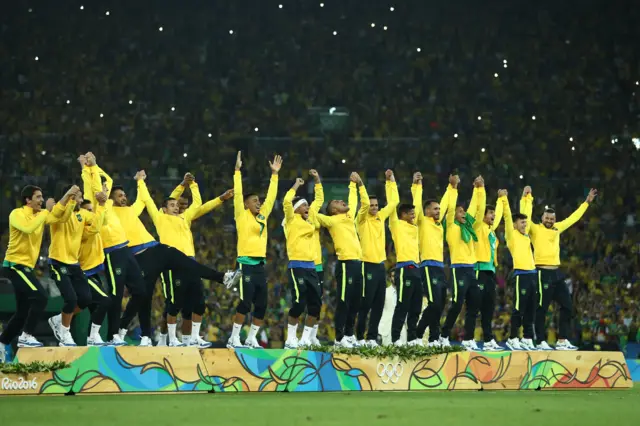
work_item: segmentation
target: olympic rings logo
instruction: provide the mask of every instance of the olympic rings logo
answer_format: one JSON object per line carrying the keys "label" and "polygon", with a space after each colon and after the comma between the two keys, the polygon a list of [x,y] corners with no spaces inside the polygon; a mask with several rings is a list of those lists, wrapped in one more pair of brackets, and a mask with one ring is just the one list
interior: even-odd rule
{"label": "olympic rings logo", "polygon": [[389,383],[396,384],[400,379],[403,373],[404,369],[402,363],[396,363],[395,365],[391,363],[384,363],[380,362],[377,367],[377,374],[380,378],[383,384],[387,384]]}

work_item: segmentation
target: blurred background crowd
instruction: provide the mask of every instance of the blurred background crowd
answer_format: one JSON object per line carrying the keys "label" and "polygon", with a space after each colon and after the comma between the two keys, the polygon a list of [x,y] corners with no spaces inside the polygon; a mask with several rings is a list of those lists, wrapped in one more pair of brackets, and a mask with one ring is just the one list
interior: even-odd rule
{"label": "blurred background crowd", "polygon": [[[0,252],[6,249],[9,213],[19,202],[19,189],[27,183],[40,185],[48,196],[59,197],[64,184],[80,181],[80,170],[75,160],[79,153],[93,150],[100,166],[135,197],[134,173],[146,169],[149,187],[159,203],[189,170],[195,175],[206,200],[231,187],[236,150],[243,150],[245,189],[265,193],[269,178],[268,159],[276,152],[284,157],[278,200],[269,224],[268,267],[270,293],[264,342],[281,342],[289,305],[281,199],[296,177],[307,178],[306,170],[316,167],[325,182],[326,199],[345,197],[349,171],[359,171],[370,193],[382,194],[384,169],[394,169],[403,201],[409,201],[412,172],[421,171],[425,179],[425,197],[441,197],[451,172],[462,176],[461,197],[470,199],[473,177],[483,175],[492,204],[498,188],[507,188],[513,210],[525,185],[533,186],[535,221],[546,206],[555,208],[560,220],[577,208],[592,186],[600,193],[581,221],[561,236],[563,268],[574,299],[574,340],[584,346],[621,345],[638,340],[640,283],[638,115],[640,111],[639,9],[632,1],[556,2],[412,2],[341,0],[253,0],[238,2],[111,1],[96,4],[79,1],[10,2],[0,17],[0,91]],[[235,265],[236,237],[231,206],[226,206],[198,220],[193,228],[198,260],[222,269]],[[207,283],[206,337],[213,341],[226,341],[237,294]],[[333,339],[334,251],[327,233],[323,235],[325,290],[320,336]],[[511,308],[510,290],[505,285],[511,259],[503,243],[499,253],[499,301],[493,325],[498,339],[506,336]],[[394,263],[392,243],[388,235],[389,269]],[[163,304],[158,293],[154,315],[159,318]],[[553,309],[547,318],[553,335],[556,321]],[[42,253],[44,263],[48,244],[45,236]],[[462,328],[455,328],[453,337],[461,338]],[[5,281],[0,292],[11,292]],[[145,213],[142,220],[153,229]]]}

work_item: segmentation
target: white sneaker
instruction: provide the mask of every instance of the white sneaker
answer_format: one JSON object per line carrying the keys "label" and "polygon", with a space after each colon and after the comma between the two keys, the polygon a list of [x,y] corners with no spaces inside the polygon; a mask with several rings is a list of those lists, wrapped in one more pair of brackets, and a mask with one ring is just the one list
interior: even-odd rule
{"label": "white sneaker", "polygon": [[299,341],[297,337],[293,336],[286,340],[284,347],[286,349],[297,349],[299,345]]}
{"label": "white sneaker", "polygon": [[119,329],[118,333],[123,342],[127,334],[128,330],[126,329]]}
{"label": "white sneaker", "polygon": [[503,351],[504,349],[498,345],[494,338],[490,341],[484,343],[483,348],[482,350],[486,352],[492,352]]}
{"label": "white sneaker", "polygon": [[97,346],[95,347],[105,346],[105,342],[104,342],[99,334],[95,335],[97,336],[89,336],[87,339],[87,346],[92,347]]}
{"label": "white sneaker", "polygon": [[534,344],[532,339],[526,339],[522,338],[520,342],[522,349],[526,351],[535,351],[537,350]]}
{"label": "white sneaker", "polygon": [[191,346],[196,347],[200,349],[204,349],[212,347],[213,345],[212,343],[202,339],[203,338],[199,336],[195,339],[191,338],[189,342],[189,346]]}
{"label": "white sneaker", "polygon": [[367,344],[366,340],[362,339],[363,340],[358,340],[357,343],[357,347],[366,347],[367,345]]}
{"label": "white sneaker", "polygon": [[308,339],[300,339],[298,343],[298,348],[308,348],[312,346],[311,341]]}
{"label": "white sneaker", "polygon": [[343,337],[340,341],[336,341],[334,344],[335,347],[341,348],[345,348],[349,349],[354,347],[347,337],[348,336],[343,336]]}
{"label": "white sneaker", "polygon": [[25,333],[24,333],[19,337],[17,346],[21,348],[28,347],[41,347],[44,345],[36,339],[32,335]]}
{"label": "white sneaker", "polygon": [[185,344],[181,342],[176,338],[177,339],[170,339],[168,345],[170,347],[183,347],[187,346]]}
{"label": "white sneaker", "polygon": [[579,348],[571,344],[569,340],[565,339],[562,343],[557,343],[555,347],[556,350],[567,351],[575,351]]}
{"label": "white sneaker", "polygon": [[146,336],[142,336],[141,339],[139,346],[140,347],[152,347],[153,345],[150,337]]}
{"label": "white sneaker", "polygon": [[321,346],[321,343],[317,337],[315,337],[311,339],[310,342],[312,346]]}
{"label": "white sneaker", "polygon": [[512,339],[508,339],[506,343],[507,348],[511,350],[512,351],[519,351],[524,350],[521,344],[519,339],[517,337]]}
{"label": "white sneaker", "polygon": [[242,272],[240,270],[230,271],[232,270],[228,271],[224,274],[223,283],[226,287],[228,289],[232,288],[233,286],[237,284],[242,276]]}
{"label": "white sneaker", "polygon": [[112,340],[106,343],[107,346],[116,346],[114,347],[122,346],[126,346],[127,344],[124,340],[120,335],[121,334],[115,334],[112,336]]}
{"label": "white sneaker", "polygon": [[160,334],[158,341],[156,346],[165,347],[167,346],[167,334]]}
{"label": "white sneaker", "polygon": [[353,347],[360,347],[359,342],[354,335],[350,335],[352,336],[345,336],[346,340],[347,338],[349,342],[352,346]]}
{"label": "white sneaker", "polygon": [[370,340],[366,341],[366,346],[370,348],[375,348],[379,347],[379,346],[376,340]]}
{"label": "white sneaker", "polygon": [[61,319],[59,315],[54,315],[56,316],[53,316],[48,319],[48,323],[52,330],[55,338],[57,339],[55,340],[61,341],[61,334],[60,330],[61,324]]}
{"label": "white sneaker", "polygon": [[468,351],[479,351],[479,348],[476,343],[475,340],[464,340],[466,341],[462,341],[462,346]]}
{"label": "white sneaker", "polygon": [[442,348],[447,348],[451,346],[449,340],[449,338],[447,337],[440,336],[439,340],[438,340]]}
{"label": "white sneaker", "polygon": [[424,347],[424,344],[422,339],[417,338],[409,342],[408,343],[409,346],[417,346]]}
{"label": "white sneaker", "polygon": [[233,349],[236,348],[245,348],[245,346],[241,343],[239,335],[234,337],[230,337],[227,343],[227,348]]}
{"label": "white sneaker", "polygon": [[0,344],[0,364],[5,363],[6,361],[6,348],[5,344],[1,343]]}
{"label": "white sneaker", "polygon": [[542,341],[541,343],[537,345],[537,350],[546,351],[550,351],[554,350],[546,341]]}
{"label": "white sneaker", "polygon": [[441,348],[442,346],[442,345],[439,340],[435,340],[435,341],[428,342],[427,347],[430,348]]}
{"label": "white sneaker", "polygon": [[60,348],[61,347],[73,347],[77,346],[71,335],[70,331],[62,329],[61,332],[61,339],[59,343]]}

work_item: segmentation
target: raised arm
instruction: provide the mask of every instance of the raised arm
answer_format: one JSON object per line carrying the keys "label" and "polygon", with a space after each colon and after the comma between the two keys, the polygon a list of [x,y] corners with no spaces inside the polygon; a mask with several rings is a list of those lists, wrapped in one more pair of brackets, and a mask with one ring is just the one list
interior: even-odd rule
{"label": "raised arm", "polygon": [[495,217],[494,222],[491,228],[492,231],[495,231],[498,227],[502,220],[504,211],[503,200],[507,198],[507,190],[499,190],[498,193],[498,198],[496,202],[495,209]]}
{"label": "raised arm", "polygon": [[315,184],[314,189],[314,201],[310,204],[309,214],[314,216],[318,214],[320,209],[324,203],[324,193],[320,177],[318,173],[315,169],[310,169],[309,173],[314,179]]}
{"label": "raised arm", "polygon": [[452,226],[454,222],[455,218],[455,213],[458,195],[458,191],[459,179],[456,174],[456,176],[450,177],[450,184],[447,190],[448,194],[448,204],[445,217],[447,226]]}
{"label": "raised arm", "polygon": [[355,181],[351,181],[349,185],[349,191],[348,198],[347,202],[349,209],[350,212],[355,215],[357,212],[357,185]]}
{"label": "raised arm", "polygon": [[476,199],[477,210],[474,216],[475,219],[474,226],[475,227],[481,226],[479,225],[483,223],[484,216],[486,211],[486,200],[487,200],[485,187],[484,184],[484,180],[480,175],[479,177],[477,192],[477,201]]}
{"label": "raised arm", "polygon": [[505,223],[505,238],[508,244],[513,237],[513,231],[514,233],[512,214],[507,197],[506,196],[502,198],[503,210],[503,215]]}
{"label": "raised arm", "polygon": [[221,206],[225,201],[230,199],[234,197],[234,189],[229,189],[219,196],[201,205],[194,214],[193,221],[212,211]]}
{"label": "raised arm", "polygon": [[[382,221],[386,220],[396,209],[399,203],[399,195],[395,178],[394,174],[391,170],[387,170],[385,173],[386,180],[385,185],[385,190],[387,202],[386,206],[379,211],[379,216]],[[423,209],[415,209],[420,211]],[[421,186],[420,191],[421,193]]]}
{"label": "raised arm", "polygon": [[277,155],[274,158],[273,162],[269,162],[269,165],[272,171],[270,182],[266,197],[263,204],[261,205],[260,212],[267,219],[273,209],[277,195],[278,185],[278,174],[281,168],[282,164],[282,160],[281,156]]}
{"label": "raised arm", "polygon": [[241,151],[238,151],[233,180],[234,182],[234,218],[238,218],[245,212],[243,194],[242,180],[241,167],[242,163],[241,158]]}
{"label": "raised arm", "polygon": [[290,190],[286,193],[283,202],[283,206],[285,217],[285,223],[291,222],[294,218],[295,214],[293,206],[293,200],[297,191],[304,183],[304,182],[301,178],[297,178],[294,184]]}
{"label": "raised arm", "polygon": [[150,210],[158,211],[154,204],[147,187],[145,183],[146,175],[145,171],[139,171],[134,178],[137,182],[137,189],[136,200],[131,206],[137,216],[139,216],[148,204],[149,199],[151,201],[151,205],[155,207]]}
{"label": "raised arm", "polygon": [[330,228],[335,225],[335,221],[334,217],[325,215],[318,212],[317,216],[318,222],[319,220],[320,225],[326,228]]}
{"label": "raised arm", "polygon": [[597,189],[591,189],[587,198],[579,207],[577,210],[572,213],[569,217],[562,221],[556,222],[555,226],[559,232],[563,232],[577,222],[582,217],[597,194]]}
{"label": "raised arm", "polygon": [[191,181],[189,185],[190,190],[192,198],[192,202],[188,209],[186,210],[184,215],[185,221],[190,222],[194,220],[195,215],[197,214],[198,210],[202,205],[202,200],[198,185],[195,181]]}
{"label": "raised arm", "polygon": [[[423,191],[422,182],[422,176],[420,172],[416,172],[413,176],[413,181],[411,189],[412,198],[417,217],[417,223],[420,223],[424,218],[424,210],[422,204]],[[387,200],[389,199],[387,194]],[[396,188],[397,191],[397,185]]]}
{"label": "raised arm", "polygon": [[83,229],[83,237],[85,238],[92,235],[98,234],[103,226],[106,213],[106,202],[112,202],[112,200],[106,201],[106,194],[102,193],[104,194],[104,202],[96,207],[95,213],[90,212],[83,209],[81,209],[82,215],[85,220],[85,225]]}
{"label": "raised arm", "polygon": [[358,216],[362,215],[363,217],[368,213],[370,206],[370,200],[366,188],[363,183],[362,179],[358,176],[358,189],[360,196],[360,206],[357,214]]}

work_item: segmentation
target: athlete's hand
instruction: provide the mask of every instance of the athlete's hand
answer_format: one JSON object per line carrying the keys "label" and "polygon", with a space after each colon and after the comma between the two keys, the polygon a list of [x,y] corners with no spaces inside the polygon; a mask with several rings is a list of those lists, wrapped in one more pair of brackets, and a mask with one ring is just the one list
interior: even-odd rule
{"label": "athlete's hand", "polygon": [[523,189],[522,197],[524,197],[532,193],[532,189],[531,186],[525,186],[524,191]]}
{"label": "athlete's hand", "polygon": [[300,178],[297,178],[295,181],[294,186],[293,184],[293,189],[296,190],[303,185],[304,185],[304,180]]}
{"label": "athlete's hand", "polygon": [[358,173],[354,172],[352,172],[350,176],[350,180],[355,183],[356,183],[360,186],[364,183]]}
{"label": "athlete's hand", "polygon": [[75,199],[76,195],[78,195],[80,192],[80,188],[76,185],[74,185],[66,192],[65,197],[72,199]]}
{"label": "athlete's hand", "polygon": [[498,191],[498,195],[499,199],[501,197],[506,197],[508,194],[507,190],[505,189],[501,189]]}
{"label": "athlete's hand", "polygon": [[106,192],[99,192],[95,194],[95,197],[97,201],[100,206],[104,206],[108,198]]}
{"label": "athlete's hand", "polygon": [[395,177],[393,172],[391,169],[387,169],[385,172],[385,179],[392,182],[395,182]]}
{"label": "athlete's hand", "polygon": [[586,199],[586,202],[590,204],[591,203],[593,202],[595,198],[598,194],[597,189],[593,188],[592,188],[589,193]]}
{"label": "athlete's hand", "polygon": [[484,180],[482,176],[480,175],[476,177],[474,181],[474,187],[479,188],[484,186]]}
{"label": "athlete's hand", "polygon": [[77,160],[80,164],[82,166],[88,166],[86,156],[84,154],[80,154],[82,155],[78,156]]}
{"label": "athlete's hand", "polygon": [[272,174],[278,174],[281,168],[282,164],[282,157],[279,155],[275,155],[274,158],[273,162],[269,161],[269,165],[272,171]]}
{"label": "athlete's hand", "polygon": [[220,200],[224,202],[225,201],[230,199],[233,198],[234,194],[234,190],[232,189],[227,189],[223,194],[219,196]]}
{"label": "athlete's hand", "polygon": [[45,206],[48,211],[51,212],[56,203],[55,199],[51,198],[47,198]]}
{"label": "athlete's hand", "polygon": [[138,171],[134,177],[134,180],[138,181],[141,180],[145,180],[147,176],[146,177],[146,172],[143,170],[139,171]]}
{"label": "athlete's hand", "polygon": [[309,170],[309,175],[313,177],[316,184],[318,184],[321,182],[320,177],[317,171],[318,170],[312,169]]}
{"label": "athlete's hand", "polygon": [[237,171],[239,171],[241,169],[242,163],[241,155],[241,151],[238,151],[236,160],[235,169]]}
{"label": "athlete's hand", "polygon": [[450,175],[449,178],[449,184],[456,190],[460,182],[460,179],[458,175]]}
{"label": "athlete's hand", "polygon": [[97,162],[96,159],[95,155],[91,152],[87,152],[84,156],[85,156],[87,166],[95,166]]}
{"label": "athlete's hand", "polygon": [[181,186],[186,187],[188,187],[191,183],[195,181],[195,177],[189,172],[188,172],[184,175],[183,180],[181,183]]}
{"label": "athlete's hand", "polygon": [[415,172],[413,176],[413,184],[422,184],[423,177],[421,173],[422,172]]}

